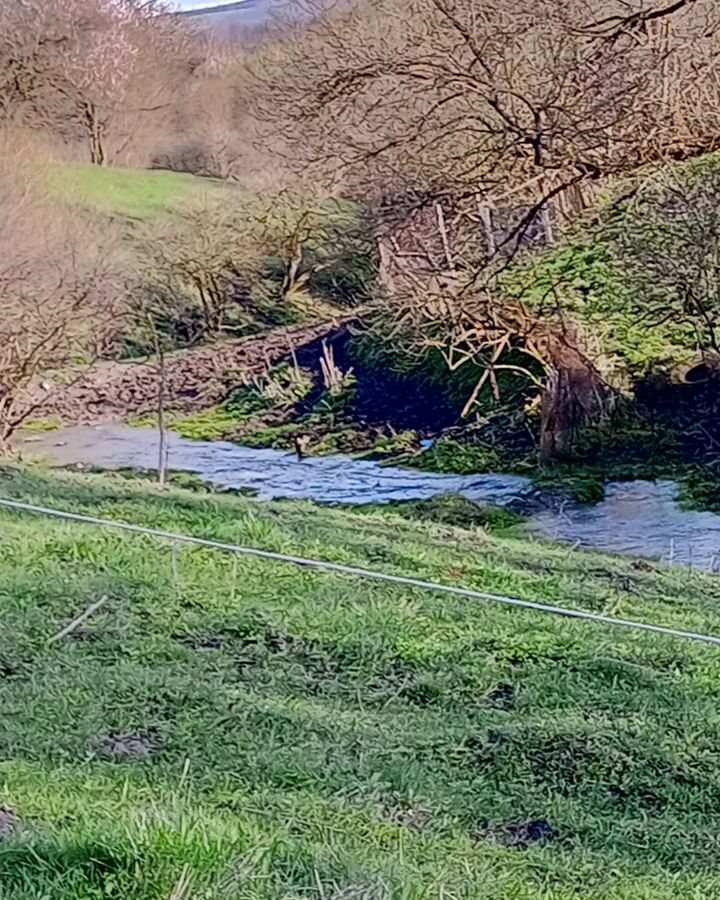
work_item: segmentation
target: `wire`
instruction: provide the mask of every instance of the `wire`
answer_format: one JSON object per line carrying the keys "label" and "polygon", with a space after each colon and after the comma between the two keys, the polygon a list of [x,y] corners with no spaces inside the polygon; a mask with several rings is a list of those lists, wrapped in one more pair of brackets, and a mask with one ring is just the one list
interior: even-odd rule
{"label": "wire", "polygon": [[0,507],[119,530],[189,544],[325,571],[412,587],[516,607],[580,620],[584,620],[612,626],[641,630],[720,646],[720,637],[696,632],[680,630],[659,625],[512,597],[463,588],[400,575],[395,575],[368,569],[248,547],[126,523],[7,499],[0,498]]}

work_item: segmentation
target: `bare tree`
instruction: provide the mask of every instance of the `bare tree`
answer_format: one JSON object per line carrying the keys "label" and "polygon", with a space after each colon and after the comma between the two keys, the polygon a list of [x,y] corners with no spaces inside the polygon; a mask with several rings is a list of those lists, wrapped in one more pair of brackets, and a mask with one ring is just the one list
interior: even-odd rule
{"label": "bare tree", "polygon": [[[362,206],[335,196],[329,196],[317,188],[300,182],[292,189],[283,190],[260,201],[254,213],[260,249],[265,256],[279,260],[282,266],[281,297],[286,301],[312,291],[322,279],[328,281],[325,292],[340,302],[361,303],[370,285],[362,280],[370,281],[375,273],[373,262],[373,238]],[[350,285],[341,284],[344,278]]]}
{"label": "bare tree", "polygon": [[0,60],[5,70],[0,79],[0,112],[5,118],[45,128],[70,141],[83,139],[91,162],[102,165],[108,162],[111,155],[123,152],[146,117],[169,109],[179,83],[183,67],[189,65],[189,36],[174,18],[163,14],[166,7],[158,0],[14,0],[0,4]]}
{"label": "bare tree", "polygon": [[[287,37],[284,55],[274,51],[259,61],[267,69],[264,113],[274,121],[284,116],[297,154],[343,169],[421,190],[491,192],[526,183],[532,199],[581,174],[588,178],[632,167],[672,147],[677,153],[715,146],[717,118],[714,109],[690,110],[697,90],[718,94],[715,10],[706,0],[677,4],[650,3],[643,0],[518,0],[490,4],[464,0],[372,0],[339,4],[305,0],[316,16],[300,41]],[[674,12],[674,32],[663,23]],[[692,85],[701,74],[705,87]]]}
{"label": "bare tree", "polygon": [[711,357],[714,368],[720,364],[720,209],[717,204],[720,193],[720,167],[715,159],[658,169],[643,179],[615,228],[616,234],[612,246],[616,264],[624,276],[628,302],[634,304],[638,323],[664,334],[669,343],[694,347],[700,355]]}
{"label": "bare tree", "polygon": [[239,181],[246,175],[247,135],[239,115],[236,84],[243,57],[242,48],[215,44],[210,41],[203,43],[198,38],[197,49],[205,55],[186,80],[183,100],[171,122],[172,134],[163,138],[169,142],[154,154],[153,167],[189,172],[198,175],[226,180]]}
{"label": "bare tree", "polygon": [[232,310],[246,305],[252,279],[259,274],[261,259],[256,226],[250,213],[241,207],[242,194],[238,194],[238,208],[229,208],[226,202],[216,201],[209,195],[203,201],[188,206],[171,221],[153,224],[140,235],[141,248],[146,267],[144,278],[149,290],[162,294],[168,305],[175,304],[175,315],[186,318],[190,341],[216,337],[229,325],[228,314]]}
{"label": "bare tree", "polygon": [[348,191],[374,198],[380,212],[379,240],[386,302],[379,315],[394,324],[392,332],[419,351],[431,346],[444,353],[450,366],[478,365],[478,382],[466,412],[487,382],[494,385],[498,371],[508,366],[524,371],[543,393],[543,445],[549,453],[582,422],[605,414],[615,401],[582,342],[582,328],[561,310],[548,317],[528,308],[520,297],[505,297],[502,276],[516,254],[534,242],[554,240],[559,215],[578,213],[601,178],[624,173],[655,160],[690,157],[717,148],[720,134],[720,47],[717,6],[707,0],[503,0],[493,3],[470,0],[349,0],[339,3],[305,0],[313,18],[299,41],[288,35],[281,52],[271,47],[259,60],[259,106],[269,123],[284,122],[284,140],[302,165],[326,171]]}
{"label": "bare tree", "polygon": [[98,244],[87,227],[37,203],[18,181],[17,173],[0,173],[0,205],[5,227],[0,237],[0,299],[2,306],[0,325],[0,449],[5,449],[12,435],[42,403],[54,388],[51,384],[41,385],[39,381],[49,370],[64,371],[62,378],[74,378],[103,351],[112,336],[120,289],[108,247]]}

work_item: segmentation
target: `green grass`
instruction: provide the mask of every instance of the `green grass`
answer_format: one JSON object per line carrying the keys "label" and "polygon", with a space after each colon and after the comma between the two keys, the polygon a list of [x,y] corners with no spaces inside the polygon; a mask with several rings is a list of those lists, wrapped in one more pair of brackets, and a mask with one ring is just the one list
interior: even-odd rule
{"label": "green grass", "polygon": [[[171,900],[275,900],[429,900],[433,898],[658,900],[719,897],[720,793],[720,651],[715,647],[565,620],[540,614],[215,552],[77,524],[0,510],[0,805],[12,810],[20,825],[0,839],[0,896],[5,900]],[[674,625],[720,634],[720,583],[701,573],[633,566],[633,562],[449,524],[407,520],[391,510],[364,512],[156,489],[111,476],[54,475],[7,466],[0,474],[0,494],[153,526]],[[152,751],[140,758],[114,758],[102,739],[127,732],[147,736]],[[47,643],[65,624],[103,594],[107,604],[73,636]]]}
{"label": "green grass", "polygon": [[195,413],[171,417],[169,424],[171,428],[185,438],[211,441],[223,439],[244,421],[244,417],[235,411],[224,406],[218,405]]}
{"label": "green grass", "polygon": [[237,186],[211,179],[201,178],[187,174],[156,170],[144,170],[94,166],[87,164],[66,164],[53,166],[47,173],[47,183],[53,196],[61,200],[77,204],[92,212],[119,218],[147,221],[171,213],[194,198],[200,200],[208,195],[213,196],[222,191],[230,192],[240,190]]}
{"label": "green grass", "polygon": [[381,505],[370,504],[355,508],[357,514],[385,514],[389,512],[414,521],[434,522],[439,524],[455,526],[465,529],[482,529],[487,532],[500,534],[511,533],[526,520],[524,516],[510,510],[486,505],[472,501],[459,494],[441,494],[422,500],[396,501]]}
{"label": "green grass", "polygon": [[29,419],[23,423],[22,427],[26,432],[41,433],[45,433],[57,430],[62,427],[63,423],[62,419],[58,416],[51,416],[47,417]]}

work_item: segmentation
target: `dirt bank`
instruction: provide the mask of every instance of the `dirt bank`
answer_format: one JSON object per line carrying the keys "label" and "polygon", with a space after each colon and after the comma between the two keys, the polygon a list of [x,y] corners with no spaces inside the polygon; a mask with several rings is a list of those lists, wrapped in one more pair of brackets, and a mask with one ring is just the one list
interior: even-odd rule
{"label": "dirt bank", "polygon": [[[235,341],[203,346],[169,355],[165,362],[165,387],[168,409],[190,411],[202,409],[222,401],[241,380],[259,374],[303,348],[333,334],[349,320],[334,319],[278,329],[264,334]],[[80,374],[64,386],[45,382],[34,387],[28,402],[33,408],[33,416],[59,416],[66,422],[88,423],[121,419],[129,415],[148,412],[156,408],[160,376],[158,366],[152,360],[142,363],[102,362]]]}

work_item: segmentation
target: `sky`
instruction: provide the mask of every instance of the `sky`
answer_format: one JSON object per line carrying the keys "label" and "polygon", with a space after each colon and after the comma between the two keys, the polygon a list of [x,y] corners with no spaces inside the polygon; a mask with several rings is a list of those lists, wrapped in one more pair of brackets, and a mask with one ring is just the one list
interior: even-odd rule
{"label": "sky", "polygon": [[[223,5],[223,0],[175,0],[175,5],[184,10],[195,9],[200,9],[206,7],[210,7]],[[231,2],[231,0],[226,0],[226,2]]]}

